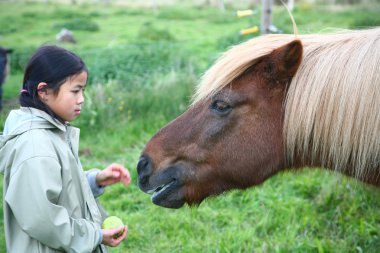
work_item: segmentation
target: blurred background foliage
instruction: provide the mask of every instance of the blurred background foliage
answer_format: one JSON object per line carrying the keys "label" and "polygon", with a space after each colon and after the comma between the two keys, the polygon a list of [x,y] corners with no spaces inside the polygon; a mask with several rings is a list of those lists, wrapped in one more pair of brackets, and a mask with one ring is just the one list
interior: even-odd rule
{"label": "blurred background foliage", "polygon": [[[135,168],[141,151],[148,140],[163,126],[186,110],[199,79],[218,57],[231,46],[259,35],[260,34],[241,35],[240,30],[261,24],[261,1],[165,0],[150,1],[114,0],[42,0],[38,1],[2,0],[0,4],[0,45],[15,50],[11,56],[11,72],[4,86],[4,109],[0,114],[0,131],[10,110],[18,107],[17,100],[22,80],[22,73],[26,63],[35,49],[44,44],[55,44],[69,49],[80,55],[88,66],[90,74],[86,91],[86,103],[81,117],[72,124],[81,128],[81,141],[80,148],[81,160],[86,169],[94,167],[102,168],[112,162],[119,162],[127,166],[132,173],[133,181],[130,187],[117,186],[109,188],[100,201],[109,213],[121,217],[129,226],[130,230],[127,241],[110,252],[335,252],[378,252],[380,241],[379,191],[349,179],[318,170],[307,169],[300,173],[285,173],[272,178],[261,186],[244,191],[233,191],[216,198],[209,199],[196,208],[185,207],[179,210],[169,210],[152,205],[149,197],[138,189]],[[294,2],[293,15],[300,33],[321,33],[344,29],[362,29],[380,25],[380,4],[378,0],[302,0]],[[273,12],[273,24],[284,33],[293,33],[293,27],[288,12],[279,1],[275,1]],[[76,43],[58,42],[55,37],[63,28],[71,30]],[[253,16],[237,18],[236,10],[253,9]],[[0,232],[0,252],[5,252],[4,234]]]}

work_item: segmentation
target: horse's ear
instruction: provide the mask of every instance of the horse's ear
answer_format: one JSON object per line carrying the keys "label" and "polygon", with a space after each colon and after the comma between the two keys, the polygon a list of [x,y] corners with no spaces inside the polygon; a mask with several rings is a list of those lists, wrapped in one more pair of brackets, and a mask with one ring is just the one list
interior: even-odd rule
{"label": "horse's ear", "polygon": [[301,63],[303,52],[303,48],[302,44],[300,40],[295,40],[287,44],[278,48],[273,51],[263,59],[265,64],[264,69],[265,75],[268,79],[276,81],[286,81],[290,79],[294,76],[298,69]]}

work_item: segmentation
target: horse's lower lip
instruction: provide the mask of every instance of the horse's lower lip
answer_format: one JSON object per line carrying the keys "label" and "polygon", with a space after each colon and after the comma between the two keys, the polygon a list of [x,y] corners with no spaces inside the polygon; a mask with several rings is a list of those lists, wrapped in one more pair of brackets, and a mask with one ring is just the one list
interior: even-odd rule
{"label": "horse's lower lip", "polygon": [[152,199],[161,194],[162,193],[163,193],[174,184],[175,184],[176,181],[174,180],[170,182],[160,186],[161,187],[157,187],[153,192]]}
{"label": "horse's lower lip", "polygon": [[168,183],[159,187],[155,189],[151,197],[151,201],[155,204],[161,206],[169,208],[177,208],[181,207],[184,203],[184,201],[182,197],[178,193],[179,189],[183,186],[179,183],[179,181],[174,179]]}

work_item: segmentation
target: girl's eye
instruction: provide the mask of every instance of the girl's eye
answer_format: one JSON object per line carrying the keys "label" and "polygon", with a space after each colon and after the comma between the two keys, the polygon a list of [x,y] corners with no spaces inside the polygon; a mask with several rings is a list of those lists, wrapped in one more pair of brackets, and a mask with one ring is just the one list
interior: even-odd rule
{"label": "girl's eye", "polygon": [[211,103],[210,108],[217,113],[221,115],[225,115],[229,113],[232,109],[232,108],[229,104],[225,102],[220,100],[216,100]]}

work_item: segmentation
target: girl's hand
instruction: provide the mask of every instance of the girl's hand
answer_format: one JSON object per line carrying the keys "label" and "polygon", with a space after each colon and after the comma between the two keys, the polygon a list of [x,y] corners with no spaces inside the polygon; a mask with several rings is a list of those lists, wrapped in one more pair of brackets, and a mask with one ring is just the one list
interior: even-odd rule
{"label": "girl's hand", "polygon": [[111,229],[102,229],[103,237],[102,244],[109,246],[114,247],[118,246],[126,237],[128,231],[128,227],[126,226],[124,226],[124,230],[122,234],[123,235],[117,236],[121,231],[123,227],[121,225],[120,227]]}
{"label": "girl's hand", "polygon": [[100,186],[106,186],[114,184],[120,182],[122,183],[126,186],[128,186],[131,180],[130,174],[128,170],[121,165],[119,164],[112,164],[102,171],[99,172],[96,176],[96,183]]}

